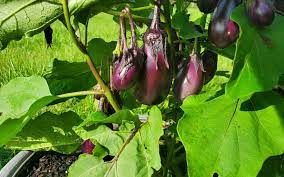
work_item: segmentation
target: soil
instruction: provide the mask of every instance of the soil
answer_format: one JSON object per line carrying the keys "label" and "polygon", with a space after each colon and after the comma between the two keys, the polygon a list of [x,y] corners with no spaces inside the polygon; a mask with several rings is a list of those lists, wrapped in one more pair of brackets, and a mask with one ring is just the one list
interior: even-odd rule
{"label": "soil", "polygon": [[68,169],[72,164],[72,163],[76,161],[78,157],[77,155],[64,155],[56,153],[52,153],[48,152],[43,153],[41,152],[42,153],[37,153],[34,158],[30,160],[31,162],[21,169],[23,169],[23,170],[18,177],[67,177],[68,173]]}

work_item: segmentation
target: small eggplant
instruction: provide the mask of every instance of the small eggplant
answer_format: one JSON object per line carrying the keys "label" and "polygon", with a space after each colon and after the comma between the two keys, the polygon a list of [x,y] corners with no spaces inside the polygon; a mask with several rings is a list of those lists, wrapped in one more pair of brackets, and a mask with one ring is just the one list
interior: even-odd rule
{"label": "small eggplant", "polygon": [[47,48],[51,47],[52,43],[52,37],[53,31],[51,27],[49,25],[45,30],[44,28],[44,33],[46,42]]}
{"label": "small eggplant", "polygon": [[175,98],[181,102],[187,97],[198,93],[201,91],[203,84],[203,66],[202,62],[197,55],[198,54],[192,54],[189,59],[187,64],[183,67],[177,75],[174,85],[174,92]]}
{"label": "small eggplant", "polygon": [[172,77],[167,59],[167,37],[164,31],[159,28],[160,18],[160,6],[159,1],[155,7],[153,20],[150,28],[145,33],[143,37],[144,46],[144,50],[146,57],[146,61],[144,69],[137,86],[135,90],[135,94],[138,101],[144,104],[149,105],[157,104],[163,101],[166,97],[168,95],[171,83]]}
{"label": "small eggplant", "polygon": [[201,54],[202,64],[203,62],[203,67],[205,72],[204,73],[204,85],[211,81],[215,75],[215,74],[217,70],[218,55],[215,53],[208,50],[206,50]]}
{"label": "small eggplant", "polygon": [[218,2],[218,0],[197,0],[197,5],[200,11],[206,14],[212,13],[216,7]]}
{"label": "small eggplant", "polygon": [[236,0],[220,0],[214,12],[212,20],[209,25],[209,30],[208,34],[209,40],[219,48],[226,48],[237,40],[239,36],[239,28],[237,24],[231,20],[230,21],[230,16],[233,10],[236,6],[237,4]]}
{"label": "small eggplant", "polygon": [[141,63],[143,62],[144,58],[143,51],[138,46],[136,36],[134,23],[130,12],[129,9],[123,11],[124,13],[128,13],[129,20],[131,28],[131,48],[129,49],[127,45],[126,33],[124,16],[122,14],[120,17],[120,27],[122,35],[122,40],[118,40],[119,46],[122,46],[122,51],[118,57],[117,55],[117,59],[114,63],[112,78],[112,83],[114,88],[119,91],[127,89],[134,85],[137,79],[139,73],[141,69]]}
{"label": "small eggplant", "polygon": [[86,140],[85,140],[82,145],[82,149],[81,147],[83,153],[90,154],[92,154],[92,152],[95,147],[95,146],[91,141],[90,139]]}
{"label": "small eggplant", "polygon": [[248,17],[253,24],[258,27],[263,27],[271,25],[274,19],[275,15],[273,9],[273,5],[270,1],[266,0],[247,0],[245,4],[246,6],[246,10]]}

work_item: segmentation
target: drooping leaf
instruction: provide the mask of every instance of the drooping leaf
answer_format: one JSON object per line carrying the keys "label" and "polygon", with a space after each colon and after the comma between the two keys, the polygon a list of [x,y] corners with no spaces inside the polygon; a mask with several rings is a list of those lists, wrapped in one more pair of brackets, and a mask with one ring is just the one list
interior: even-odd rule
{"label": "drooping leaf", "polygon": [[86,62],[73,62],[71,63],[66,61],[62,61],[57,59],[54,59],[52,69],[50,73],[49,73],[44,76],[47,81],[48,84],[52,94],[55,95],[63,94],[65,93],[91,89],[95,84],[96,82]]}
{"label": "drooping leaf", "polygon": [[60,115],[53,114],[49,112],[47,112],[34,119],[29,121],[18,135],[7,143],[6,145],[9,149],[30,150],[53,150],[62,153],[67,154],[72,153],[82,144],[82,139],[77,135],[75,133],[72,129],[73,126],[77,126],[82,121],[78,115],[73,112],[67,112]]}
{"label": "drooping leaf", "polygon": [[46,82],[43,78],[36,76],[29,77],[20,77],[12,80],[6,85],[0,88],[0,111],[2,114],[0,117],[0,146],[2,146],[8,141],[16,135],[36,113],[38,111],[45,106],[58,99],[58,97],[51,95],[48,86]]}
{"label": "drooping leaf", "polygon": [[[103,125],[96,128],[89,136],[109,150],[109,154],[115,156],[113,160],[109,161],[105,161],[101,158],[88,155],[81,155],[78,161],[77,161],[69,168],[69,177],[77,176],[75,177],[82,176],[86,177],[91,176],[113,177],[117,176],[130,177],[150,177],[153,173],[153,169],[159,170],[161,166],[159,151],[159,137],[163,135],[162,122],[162,117],[160,111],[155,106],[150,110],[148,121],[144,124],[141,127],[134,135],[132,130],[135,126],[128,123],[130,122],[125,122],[120,126],[119,131],[113,131]],[[101,134],[104,134],[104,140],[109,139],[108,142],[103,142],[100,138]],[[131,141],[124,146],[123,145],[127,140],[127,139]],[[129,139],[131,132],[134,137]],[[119,148],[114,151],[114,145]]]}
{"label": "drooping leaf", "polygon": [[[18,40],[22,38],[22,36],[32,36],[42,31],[57,19],[63,16],[63,10],[62,5],[60,0],[13,0],[5,1],[1,0],[0,3],[0,49],[4,49],[11,40]],[[91,0],[87,1],[83,0],[69,0],[69,9],[72,14],[82,11],[82,10],[91,8],[94,11],[100,12],[103,8],[101,7],[107,8],[107,9],[111,7],[115,4],[122,2],[129,2],[129,0]]]}
{"label": "drooping leaf", "polygon": [[194,23],[189,21],[189,15],[185,14],[185,12],[178,12],[173,16],[172,23],[173,28],[174,28],[179,32],[179,36],[183,39],[191,39],[197,37],[205,36],[207,34],[205,33],[200,33],[195,26],[195,24]]}
{"label": "drooping leaf", "polygon": [[234,67],[232,75],[226,87],[226,93],[233,98],[240,98],[248,96],[255,92],[259,92],[271,90],[278,82],[280,76],[284,73],[283,56],[284,47],[283,42],[284,35],[283,31],[284,25],[284,17],[282,16],[276,15],[275,19],[272,25],[263,29],[259,29],[250,24],[248,20],[245,15],[243,5],[234,12],[232,18],[237,22],[240,27],[241,31],[240,37],[237,43],[237,47],[234,62]]}
{"label": "drooping leaf", "polygon": [[268,157],[284,153],[284,128],[283,124],[284,112],[283,113],[284,100],[277,94],[273,92],[266,93],[258,93],[254,95],[248,100],[234,100],[224,95],[209,101],[195,102],[192,98],[188,98],[181,107],[185,112],[183,117],[178,124],[178,132],[182,142],[184,144],[187,154],[188,175],[192,177],[206,177],[215,175],[230,177],[256,177],[263,163]]}

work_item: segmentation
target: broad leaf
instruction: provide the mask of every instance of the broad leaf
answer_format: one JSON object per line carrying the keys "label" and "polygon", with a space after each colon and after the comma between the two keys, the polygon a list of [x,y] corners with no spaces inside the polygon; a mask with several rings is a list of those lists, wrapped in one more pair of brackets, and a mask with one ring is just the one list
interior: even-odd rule
{"label": "broad leaf", "polygon": [[52,68],[50,73],[49,73],[44,76],[47,81],[48,84],[52,94],[57,95],[65,93],[91,89],[95,84],[96,82],[86,62],[73,62],[71,63],[66,61],[62,61],[57,59],[54,59]]}
{"label": "broad leaf", "polygon": [[0,88],[0,111],[2,114],[0,117],[0,146],[3,146],[7,141],[15,136],[25,125],[31,118],[38,111],[45,106],[58,99],[59,98],[51,95],[46,82],[43,78],[36,76],[29,77],[20,77],[12,80],[6,85]]}
{"label": "broad leaf", "polygon": [[280,76],[284,73],[283,56],[284,47],[283,42],[284,35],[283,31],[284,25],[284,16],[276,16],[274,22],[272,25],[263,29],[259,29],[251,25],[248,20],[244,12],[243,5],[234,12],[232,18],[239,24],[241,31],[240,37],[237,43],[237,47],[234,62],[234,69],[231,77],[229,82],[226,87],[226,94],[227,94],[234,98],[240,98],[248,96],[255,92],[267,91],[272,89],[278,82]]}
{"label": "broad leaf", "polygon": [[190,39],[198,37],[204,36],[207,34],[205,33],[200,33],[195,26],[195,24],[194,23],[189,21],[189,15],[185,14],[185,12],[178,12],[173,16],[172,23],[173,28],[174,28],[179,31],[179,36],[183,39]]}
{"label": "broad leaf", "polygon": [[185,111],[183,118],[178,122],[178,132],[181,140],[185,147],[187,154],[188,175],[192,177],[206,177],[216,175],[227,177],[255,177],[260,170],[264,161],[270,156],[282,154],[284,151],[284,129],[283,124],[284,112],[283,113],[284,100],[278,94],[271,92],[266,93],[259,93],[254,95],[248,101],[240,100],[234,100],[224,95],[210,101],[197,102],[190,98],[185,101],[181,108]]}
{"label": "broad leaf", "polygon": [[[107,177],[111,176],[114,177],[150,177],[153,173],[153,169],[159,170],[161,166],[159,151],[159,138],[163,135],[162,122],[162,117],[160,112],[155,106],[150,111],[148,120],[135,134],[130,130],[134,128],[134,125],[127,122],[125,122],[120,126],[119,131],[113,131],[105,126],[99,126],[90,136],[90,138],[98,142],[105,147],[110,150],[109,154],[115,156],[113,160],[109,161],[105,161],[101,158],[88,155],[81,155],[79,159],[69,168],[69,177],[77,176],[75,177],[82,176],[86,177],[90,176]],[[109,139],[109,142],[103,142],[100,138],[101,134],[104,134],[104,140]],[[113,145],[117,145],[118,149],[117,148],[113,154]],[[133,133],[134,137],[129,139],[131,133]],[[127,138],[130,142],[126,144]],[[123,146],[124,143],[127,145]]]}
{"label": "broad leaf", "polygon": [[47,112],[36,118],[34,120],[30,120],[27,124],[18,135],[7,143],[6,145],[9,149],[32,150],[53,150],[62,153],[68,154],[73,152],[82,144],[82,139],[78,136],[75,133],[72,129],[73,126],[77,126],[82,121],[78,115],[73,112],[67,112],[60,115],[53,114],[49,112]]}
{"label": "broad leaf", "polygon": [[[18,40],[22,38],[22,36],[31,36],[38,33],[42,31],[57,19],[63,16],[63,10],[62,5],[60,0],[13,0],[5,1],[1,0],[0,3],[0,49],[4,49],[11,40]],[[95,11],[99,12],[103,9],[102,6],[107,9],[111,7],[115,4],[122,2],[130,2],[127,0],[87,0],[69,0],[69,8],[72,14],[90,8]]]}

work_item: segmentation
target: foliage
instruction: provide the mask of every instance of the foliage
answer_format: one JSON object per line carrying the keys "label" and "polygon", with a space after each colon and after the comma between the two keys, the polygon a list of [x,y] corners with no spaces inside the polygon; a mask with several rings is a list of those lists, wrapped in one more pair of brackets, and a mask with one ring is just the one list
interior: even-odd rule
{"label": "foliage", "polygon": [[[147,176],[236,177],[252,177],[283,176],[284,130],[283,117],[284,119],[283,79],[284,69],[282,64],[284,17],[277,13],[272,25],[264,27],[254,26],[245,12],[247,4],[241,3],[229,17],[238,25],[240,32],[238,40],[225,49],[219,49],[208,40],[208,32],[211,15],[205,15],[199,11],[194,3],[186,0],[171,1],[161,0],[161,34],[167,33],[168,48],[162,52],[168,52],[167,56],[172,74],[177,75],[192,53],[199,53],[204,50],[209,50],[218,54],[218,70],[213,80],[203,87],[197,95],[190,95],[181,103],[174,98],[172,90],[162,103],[155,105],[143,105],[137,101],[134,94],[138,87],[118,93],[112,89],[111,76],[112,55],[121,52],[106,32],[101,31],[102,36],[91,37],[88,26],[91,18],[101,12],[113,15],[113,28],[105,31],[118,32],[117,17],[126,6],[130,7],[136,26],[149,25],[153,16],[158,15],[152,13],[156,3],[150,0],[87,0],[69,0],[68,6],[72,18],[71,29],[62,6],[62,0],[21,0],[0,0],[0,49],[6,48],[9,42],[26,36],[30,37],[41,32],[57,20],[61,21],[61,25],[67,28],[76,44],[83,52],[80,56],[87,60],[86,64],[81,58],[71,62],[54,59],[51,70],[43,76],[18,77],[11,80],[0,88],[0,147],[19,150],[52,151],[68,154],[77,152],[84,140],[89,140],[96,146],[92,154],[81,154],[76,162],[69,168],[69,176],[96,176],[143,177]],[[99,106],[85,118],[69,110],[62,110],[59,115],[48,111],[50,107],[74,97],[82,99],[87,95],[92,95],[90,107]],[[145,28],[139,28],[138,36],[139,44],[144,43],[141,31],[145,32]],[[111,107],[116,103],[124,109],[115,112]],[[101,23],[93,25],[103,31]],[[163,92],[163,88],[156,88],[158,94]],[[156,70],[163,65],[158,60]],[[68,35],[63,32],[57,35]],[[142,61],[141,66],[148,61]],[[76,52],[71,50],[67,53]]]}

